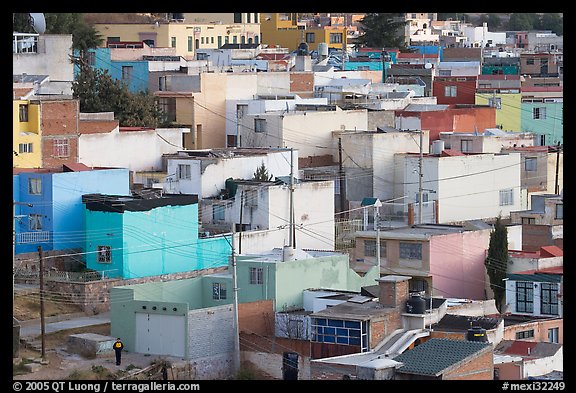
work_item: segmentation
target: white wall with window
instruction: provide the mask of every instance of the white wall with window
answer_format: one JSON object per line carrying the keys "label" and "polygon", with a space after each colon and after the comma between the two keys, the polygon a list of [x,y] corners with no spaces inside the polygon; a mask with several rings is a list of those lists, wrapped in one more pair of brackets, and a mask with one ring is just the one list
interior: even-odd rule
{"label": "white wall with window", "polygon": [[534,277],[537,275],[521,274],[509,274],[505,284],[506,290],[506,302],[509,312],[516,314],[544,317],[563,317],[563,308],[561,292],[561,275],[538,275],[542,277]]}

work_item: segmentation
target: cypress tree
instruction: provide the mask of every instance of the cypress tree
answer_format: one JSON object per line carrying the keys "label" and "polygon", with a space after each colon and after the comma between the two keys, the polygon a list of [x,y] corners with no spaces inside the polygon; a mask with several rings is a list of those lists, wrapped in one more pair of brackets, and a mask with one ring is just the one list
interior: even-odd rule
{"label": "cypress tree", "polygon": [[506,277],[508,261],[508,247],[507,228],[502,223],[499,215],[490,234],[489,247],[485,264],[490,281],[490,286],[494,294],[495,304],[499,312],[502,312],[505,302],[505,282],[502,280]]}

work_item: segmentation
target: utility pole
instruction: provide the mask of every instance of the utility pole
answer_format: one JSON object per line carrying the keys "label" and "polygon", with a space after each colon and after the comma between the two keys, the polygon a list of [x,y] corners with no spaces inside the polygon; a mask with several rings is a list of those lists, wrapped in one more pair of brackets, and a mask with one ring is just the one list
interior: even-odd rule
{"label": "utility pole", "polygon": [[379,226],[380,222],[380,216],[379,207],[376,207],[375,221],[376,233],[376,245],[377,265],[379,270],[381,267],[381,261],[380,240],[380,230]]}
{"label": "utility pole", "polygon": [[420,130],[419,133],[420,137],[419,138],[419,189],[418,193],[419,197],[418,212],[418,223],[422,225],[422,216],[423,194],[423,190],[422,186],[423,176],[423,130]]}
{"label": "utility pole", "polygon": [[[340,193],[340,213],[346,210],[345,206],[346,202],[346,177],[343,168],[342,149],[341,138],[338,139],[339,162],[339,171]],[[344,214],[343,218],[348,215]]]}
{"label": "utility pole", "polygon": [[290,166],[290,213],[289,211],[290,217],[290,234],[289,247],[296,248],[295,230],[294,215],[294,206],[293,195],[294,191],[293,172],[293,148],[290,148],[291,157]]}
{"label": "utility pole", "polygon": [[39,288],[40,300],[40,309],[41,331],[41,356],[42,360],[45,360],[45,330],[44,307],[44,282],[43,259],[43,255],[42,246],[38,246],[39,258],[39,274],[40,284]]}
{"label": "utility pole", "polygon": [[557,196],[560,192],[559,191],[559,164],[560,150],[560,146],[561,148],[560,142],[558,142],[557,147],[556,167],[555,174],[555,193]]}
{"label": "utility pole", "polygon": [[239,241],[239,252],[241,255],[242,238],[243,218],[244,195],[244,189],[242,189],[240,199],[240,216],[239,218],[240,222]]}
{"label": "utility pole", "polygon": [[239,328],[238,305],[238,296],[236,260],[235,247],[234,248],[235,240],[235,231],[234,224],[232,224],[232,241],[231,245],[232,251],[232,269],[233,291],[233,309],[234,319],[233,323],[234,327],[234,361],[233,365],[235,374],[239,371],[240,367],[240,349],[239,336],[240,332]]}

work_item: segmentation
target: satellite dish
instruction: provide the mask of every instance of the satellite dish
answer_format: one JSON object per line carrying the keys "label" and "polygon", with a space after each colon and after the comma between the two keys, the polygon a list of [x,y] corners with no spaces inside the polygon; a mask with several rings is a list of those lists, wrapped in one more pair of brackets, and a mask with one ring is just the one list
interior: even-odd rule
{"label": "satellite dish", "polygon": [[42,34],[44,33],[46,29],[46,25],[45,18],[43,13],[30,13],[30,21],[33,28],[38,34]]}
{"label": "satellite dish", "polygon": [[426,62],[424,67],[426,68],[424,69],[430,69],[432,68],[432,64],[428,62]]}

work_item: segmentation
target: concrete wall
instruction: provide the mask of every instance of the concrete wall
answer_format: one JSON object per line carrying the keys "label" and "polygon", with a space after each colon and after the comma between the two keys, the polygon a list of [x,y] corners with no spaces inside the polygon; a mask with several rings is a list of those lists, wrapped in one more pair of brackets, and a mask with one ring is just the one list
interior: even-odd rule
{"label": "concrete wall", "polygon": [[84,134],[79,137],[79,154],[78,161],[92,167],[111,167],[126,168],[132,171],[162,171],[162,154],[176,153],[178,149],[183,149],[182,142],[184,133],[191,132],[187,128],[165,129],[146,129],[134,131],[120,131],[117,127],[109,133]]}
{"label": "concrete wall", "polygon": [[530,339],[523,339],[523,341],[545,342],[549,342],[548,330],[556,328],[558,329],[558,343],[563,345],[563,328],[564,326],[562,318],[549,319],[537,320],[533,322],[529,322],[511,325],[505,328],[503,339],[508,340],[516,340],[516,333],[525,331],[532,330],[534,331],[534,337]]}
{"label": "concrete wall", "polygon": [[188,355],[190,359],[209,357],[219,355],[227,355],[234,351],[233,305],[225,305],[223,306],[213,307],[188,311]]}

